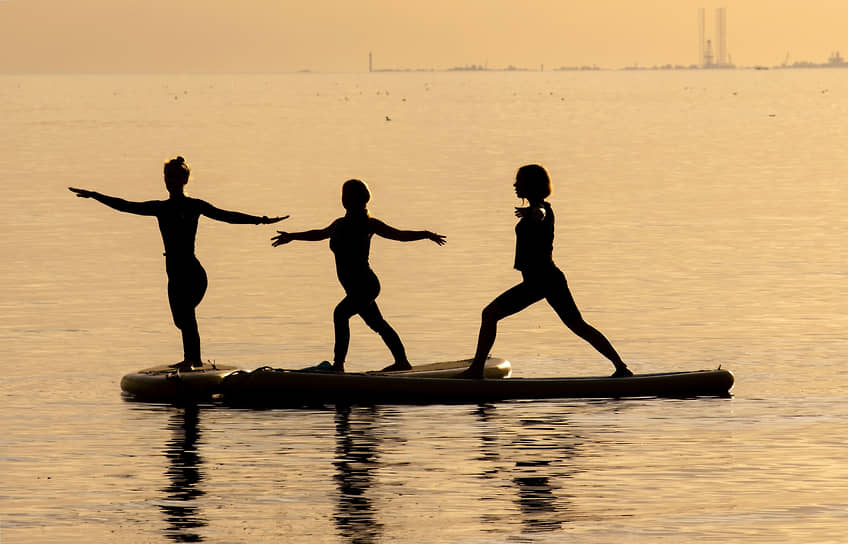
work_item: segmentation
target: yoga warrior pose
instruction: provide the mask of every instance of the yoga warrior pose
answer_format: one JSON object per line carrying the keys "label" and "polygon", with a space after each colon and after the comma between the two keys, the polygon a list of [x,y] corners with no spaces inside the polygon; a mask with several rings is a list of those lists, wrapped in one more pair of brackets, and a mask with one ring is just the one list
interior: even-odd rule
{"label": "yoga warrior pose", "polygon": [[335,220],[327,228],[298,232],[278,231],[278,235],[272,238],[274,247],[296,240],[315,241],[330,239],[330,248],[334,253],[338,278],[347,296],[336,306],[333,317],[335,332],[335,342],[333,370],[343,372],[350,339],[349,319],[358,313],[368,326],[380,335],[394,357],[394,363],[382,370],[406,370],[411,368],[402,343],[398,335],[382,316],[376,302],[380,289],[380,283],[369,263],[370,242],[374,234],[388,239],[406,242],[428,239],[442,246],[446,241],[446,237],[429,231],[398,230],[369,215],[366,205],[370,199],[369,187],[360,180],[352,179],[345,182],[342,189],[342,203],[346,211],[344,216]]}
{"label": "yoga warrior pose", "polygon": [[184,360],[172,366],[183,371],[202,366],[200,340],[195,313],[195,309],[204,296],[207,286],[207,275],[194,253],[198,219],[202,215],[219,221],[236,224],[269,224],[278,222],[288,217],[260,217],[233,211],[222,210],[202,200],[188,197],[183,192],[191,171],[181,156],[166,163],[164,167],[164,181],[169,194],[169,199],[140,202],[133,202],[84,189],[68,188],[79,197],[94,199],[118,211],[140,215],[156,216],[164,245],[169,302],[175,326],[181,331],[184,351]]}
{"label": "yoga warrior pose", "polygon": [[590,344],[613,363],[616,369],[613,377],[633,376],[631,372],[610,343],[602,333],[584,321],[572,297],[564,274],[555,264],[552,258],[554,231],[554,215],[550,204],[544,200],[551,194],[551,184],[548,174],[544,168],[538,165],[526,165],[518,170],[514,187],[517,196],[530,202],[528,207],[516,207],[515,215],[520,219],[516,226],[516,246],[514,267],[522,273],[523,281],[500,295],[484,308],[475,356],[469,368],[459,376],[464,377],[483,378],[484,365],[495,340],[498,321],[519,312],[534,303],[546,299],[566,326]]}

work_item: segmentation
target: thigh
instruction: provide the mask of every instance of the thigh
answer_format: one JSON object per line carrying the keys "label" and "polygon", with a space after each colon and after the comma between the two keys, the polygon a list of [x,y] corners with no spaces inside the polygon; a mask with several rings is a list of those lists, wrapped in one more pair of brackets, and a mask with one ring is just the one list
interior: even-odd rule
{"label": "thigh", "polygon": [[358,314],[362,303],[355,298],[348,295],[343,298],[336,306],[334,312],[334,319],[338,320],[339,319],[349,320],[354,315]]}
{"label": "thigh", "polygon": [[519,312],[543,298],[543,293],[539,291],[536,287],[525,281],[509,289],[497,297],[488,305],[484,311],[492,314],[497,319],[501,319]]}
{"label": "thigh", "polygon": [[356,299],[361,301],[366,302],[376,299],[380,292],[381,287],[378,279],[375,273],[371,269],[366,269],[353,274],[348,274],[339,278],[348,298]]}
{"label": "thigh", "polygon": [[180,274],[169,278],[168,287],[167,291],[170,308],[175,321],[179,321],[183,317],[192,312],[195,307],[193,303],[193,297],[190,296],[189,289],[190,283],[185,280]]}
{"label": "thigh", "polygon": [[208,277],[206,271],[198,261],[195,261],[195,266],[193,267],[192,274],[191,286],[189,290],[192,305],[197,306],[203,299],[208,286]]}
{"label": "thigh", "polygon": [[346,294],[345,298],[341,301],[337,307],[337,311],[342,311],[350,317],[356,314],[360,314],[373,304],[376,309],[375,300],[380,291],[380,286],[379,281],[373,272],[353,278],[347,278],[343,284]]}
{"label": "thigh", "polygon": [[558,270],[549,277],[545,290],[545,298],[563,322],[567,323],[581,321],[582,317],[567,283],[565,276],[561,271]]}
{"label": "thigh", "polygon": [[181,310],[192,309],[198,305],[204,297],[208,284],[207,274],[198,261],[187,263],[184,267],[169,270],[168,294],[172,312]]}

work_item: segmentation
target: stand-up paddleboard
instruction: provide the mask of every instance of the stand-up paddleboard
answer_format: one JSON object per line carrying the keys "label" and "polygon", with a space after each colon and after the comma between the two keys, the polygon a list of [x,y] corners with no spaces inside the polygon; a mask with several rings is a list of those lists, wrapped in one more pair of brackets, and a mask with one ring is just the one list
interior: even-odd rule
{"label": "stand-up paddleboard", "polygon": [[408,404],[473,403],[523,399],[665,397],[679,398],[705,396],[729,397],[734,381],[733,373],[723,369],[636,375],[622,378],[603,377],[479,379],[440,377],[419,377],[413,372],[405,374],[379,375],[362,373],[328,374],[261,368],[251,372],[235,372],[225,377],[221,385],[221,399],[226,403],[234,405],[273,406],[309,406],[327,404]]}
{"label": "stand-up paddleboard", "polygon": [[[233,374],[239,375],[232,383],[238,383],[248,376],[253,387],[274,388],[275,376],[280,373],[293,373],[310,375],[315,378],[314,382],[319,385],[322,379],[328,376],[362,375],[388,377],[414,377],[420,379],[449,378],[467,369],[472,361],[468,360],[441,362],[413,366],[411,370],[392,371],[388,372],[376,371],[360,374],[339,374],[331,372],[331,365],[327,362],[318,365],[297,370],[276,369],[269,367],[262,367],[252,371],[241,370],[233,366],[204,363],[202,367],[186,371],[177,371],[171,366],[161,365],[125,375],[121,381],[121,387],[125,394],[137,400],[158,401],[210,400],[221,394],[224,379]],[[512,371],[509,361],[497,358],[488,358],[484,371],[486,378],[491,379],[509,378]]]}
{"label": "stand-up paddleboard", "polygon": [[125,375],[121,381],[121,389],[128,395],[139,400],[162,401],[191,400],[207,400],[213,397],[218,392],[224,377],[235,371],[237,367],[225,365],[219,365],[207,362],[200,367],[185,371],[178,371],[169,365],[160,365]]}

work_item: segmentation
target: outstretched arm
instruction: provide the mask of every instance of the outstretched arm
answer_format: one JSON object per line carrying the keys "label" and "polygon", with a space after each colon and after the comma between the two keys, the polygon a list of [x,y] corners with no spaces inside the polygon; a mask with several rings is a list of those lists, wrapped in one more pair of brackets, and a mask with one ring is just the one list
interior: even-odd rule
{"label": "outstretched arm", "polygon": [[215,220],[233,224],[272,224],[288,218],[288,215],[270,218],[266,216],[256,216],[235,211],[231,211],[220,209],[204,201],[202,211],[203,215]]}
{"label": "outstretched arm", "polygon": [[318,241],[327,239],[331,236],[336,225],[337,221],[325,228],[299,232],[293,232],[277,231],[279,234],[271,238],[273,248],[290,242],[294,240],[311,241]]}
{"label": "outstretched arm", "polygon": [[97,192],[78,188],[69,187],[70,191],[75,193],[77,197],[84,198],[91,198],[108,206],[118,211],[140,215],[156,215],[157,211],[157,201],[137,202],[124,200],[120,198],[107,196]]}
{"label": "outstretched arm", "polygon": [[441,246],[446,243],[446,237],[427,230],[420,231],[400,230],[390,226],[378,219],[372,218],[370,219],[374,233],[385,238],[405,242],[428,239]]}

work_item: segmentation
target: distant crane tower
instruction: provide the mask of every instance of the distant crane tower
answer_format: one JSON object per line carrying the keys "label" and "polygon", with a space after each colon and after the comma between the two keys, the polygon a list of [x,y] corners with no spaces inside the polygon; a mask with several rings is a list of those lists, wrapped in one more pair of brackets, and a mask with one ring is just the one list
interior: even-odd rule
{"label": "distant crane tower", "polygon": [[726,15],[726,8],[723,7],[716,10],[716,19],[717,57],[716,61],[719,66],[725,66],[728,64],[727,51]]}
{"label": "distant crane tower", "polygon": [[706,38],[706,14],[704,8],[698,8],[698,33],[699,55],[698,57],[699,65],[706,68],[719,67],[725,67],[729,66],[729,58],[727,50],[727,23],[726,8],[717,8],[715,14],[715,52],[713,46],[713,40]]}
{"label": "distant crane tower", "polygon": [[372,72],[373,70],[373,61],[372,52],[369,52],[369,58],[368,56],[369,62],[369,70],[367,71]]}

